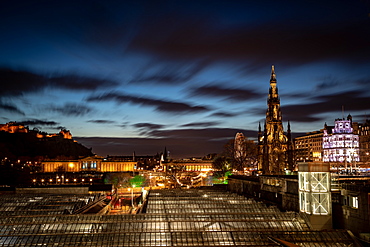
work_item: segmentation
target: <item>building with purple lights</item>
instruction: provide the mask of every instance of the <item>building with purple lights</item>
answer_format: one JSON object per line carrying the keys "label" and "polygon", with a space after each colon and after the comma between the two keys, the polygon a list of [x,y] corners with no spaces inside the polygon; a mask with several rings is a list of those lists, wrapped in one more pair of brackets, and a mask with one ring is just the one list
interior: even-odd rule
{"label": "building with purple lights", "polygon": [[330,129],[325,123],[325,126],[323,136],[323,162],[339,162],[344,164],[347,169],[347,163],[354,163],[360,161],[359,154],[359,136],[354,130],[351,115],[348,115],[347,119],[336,119],[334,128]]}

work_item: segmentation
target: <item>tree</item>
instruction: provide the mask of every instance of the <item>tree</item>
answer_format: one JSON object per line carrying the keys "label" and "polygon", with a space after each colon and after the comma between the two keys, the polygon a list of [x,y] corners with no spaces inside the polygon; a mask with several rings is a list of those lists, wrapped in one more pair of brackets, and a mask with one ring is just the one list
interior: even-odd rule
{"label": "tree", "polygon": [[184,164],[176,162],[171,162],[173,161],[165,163],[167,167],[166,171],[166,175],[168,179],[167,182],[168,184],[165,186],[173,187],[171,186],[178,187],[183,185],[180,180],[180,179],[182,176],[183,172],[187,171],[186,170],[186,168]]}
{"label": "tree", "polygon": [[225,144],[223,152],[223,156],[228,157],[231,161],[231,168],[239,171],[243,171],[245,167],[250,168],[255,167],[257,160],[258,156],[258,152],[257,148],[258,148],[254,141],[250,140],[243,136],[239,138],[238,137],[238,141],[232,140],[229,141]]}
{"label": "tree", "polygon": [[225,183],[227,180],[228,176],[232,174],[232,160],[228,157],[224,156],[220,155],[222,156],[217,156],[213,161],[212,163],[214,172],[214,182],[212,183]]}
{"label": "tree", "polygon": [[114,173],[107,173],[105,176],[104,180],[105,184],[111,184],[113,185],[115,189],[120,188],[127,188],[131,185],[129,180],[131,179],[131,175],[127,173],[116,172]]}
{"label": "tree", "polygon": [[145,177],[140,175],[136,175],[136,176],[130,179],[129,182],[132,188],[133,187],[141,187],[143,186],[145,181],[146,181]]}
{"label": "tree", "polygon": [[224,156],[220,155],[222,156],[217,156],[212,163],[213,167],[214,172],[215,171],[223,174],[227,172],[232,170],[232,160],[228,157]]}

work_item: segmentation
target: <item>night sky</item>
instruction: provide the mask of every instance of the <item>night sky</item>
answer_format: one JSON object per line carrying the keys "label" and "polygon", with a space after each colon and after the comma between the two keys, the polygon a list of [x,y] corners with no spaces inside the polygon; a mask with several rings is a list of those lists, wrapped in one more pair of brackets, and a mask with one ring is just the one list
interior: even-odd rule
{"label": "night sky", "polygon": [[90,148],[98,155],[152,155],[167,148],[173,157],[201,156],[221,151],[223,145],[239,131],[250,139],[256,139],[259,121],[263,127],[267,103],[271,66],[275,66],[285,131],[289,119],[294,135],[322,129],[325,123],[332,126],[335,119],[352,114],[354,122],[363,122],[370,114],[370,0],[302,1],[201,1],[154,1],[15,1],[0,2],[0,123],[15,121],[49,133],[57,133],[62,128],[69,129],[78,142]]}

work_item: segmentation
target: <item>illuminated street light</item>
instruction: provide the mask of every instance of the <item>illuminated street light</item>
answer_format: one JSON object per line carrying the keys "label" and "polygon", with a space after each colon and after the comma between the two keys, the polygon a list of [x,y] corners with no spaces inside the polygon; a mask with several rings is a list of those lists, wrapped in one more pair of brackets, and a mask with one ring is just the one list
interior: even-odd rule
{"label": "illuminated street light", "polygon": [[131,196],[132,208],[134,208],[133,194],[133,191],[135,187],[135,185],[132,185]]}

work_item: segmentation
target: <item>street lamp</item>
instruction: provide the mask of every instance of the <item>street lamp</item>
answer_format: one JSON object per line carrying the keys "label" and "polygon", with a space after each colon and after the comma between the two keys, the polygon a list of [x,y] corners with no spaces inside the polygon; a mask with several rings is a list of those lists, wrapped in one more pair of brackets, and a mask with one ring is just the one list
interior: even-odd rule
{"label": "street lamp", "polygon": [[134,202],[133,197],[133,193],[135,186],[136,185],[132,185],[132,190],[130,187],[131,191],[131,198],[132,208],[134,208]]}

